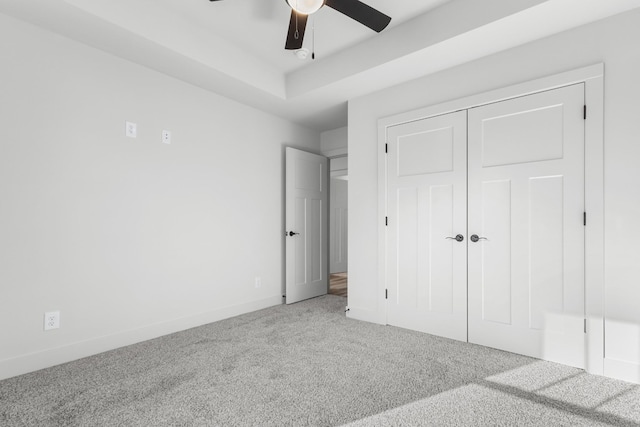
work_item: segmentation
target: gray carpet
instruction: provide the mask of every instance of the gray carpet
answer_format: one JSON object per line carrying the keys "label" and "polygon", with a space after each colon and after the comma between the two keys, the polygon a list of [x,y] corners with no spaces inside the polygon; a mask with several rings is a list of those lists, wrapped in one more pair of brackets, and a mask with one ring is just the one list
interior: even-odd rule
{"label": "gray carpet", "polygon": [[579,370],[486,348],[391,327],[385,327],[347,319],[344,315],[345,298],[329,295],[289,306],[279,306],[185,331],[0,382],[0,426],[335,426],[339,425],[362,426],[465,425],[474,426],[517,425],[561,426],[567,425],[640,425],[640,388],[631,384],[586,374]]}

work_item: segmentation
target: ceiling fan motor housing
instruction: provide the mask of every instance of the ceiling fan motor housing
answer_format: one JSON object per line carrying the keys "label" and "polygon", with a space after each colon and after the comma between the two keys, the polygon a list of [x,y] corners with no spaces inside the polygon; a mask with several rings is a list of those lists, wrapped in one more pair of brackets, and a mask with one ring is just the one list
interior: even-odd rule
{"label": "ceiling fan motor housing", "polygon": [[309,15],[318,11],[324,4],[326,0],[286,0],[289,6],[298,13],[305,15]]}

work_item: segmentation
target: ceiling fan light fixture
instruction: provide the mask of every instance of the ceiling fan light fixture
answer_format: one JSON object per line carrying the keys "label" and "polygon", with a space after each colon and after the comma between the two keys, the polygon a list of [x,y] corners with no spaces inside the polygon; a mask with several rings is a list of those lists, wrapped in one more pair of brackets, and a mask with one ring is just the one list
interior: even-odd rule
{"label": "ceiling fan light fixture", "polygon": [[309,54],[309,49],[302,47],[304,48],[299,49],[295,51],[295,55],[296,55],[298,59],[303,60],[307,59],[307,58]]}
{"label": "ceiling fan light fixture", "polygon": [[308,15],[312,14],[318,11],[324,4],[326,0],[286,0],[290,7],[299,14]]}

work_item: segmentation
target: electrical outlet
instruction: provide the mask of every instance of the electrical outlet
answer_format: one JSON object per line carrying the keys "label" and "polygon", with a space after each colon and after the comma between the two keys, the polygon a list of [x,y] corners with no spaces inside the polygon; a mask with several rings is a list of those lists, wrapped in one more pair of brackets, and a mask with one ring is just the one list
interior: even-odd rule
{"label": "electrical outlet", "polygon": [[166,144],[171,144],[171,132],[167,130],[163,130],[162,133],[162,142]]}
{"label": "electrical outlet", "polygon": [[57,329],[60,327],[60,314],[59,310],[54,312],[46,312],[44,315],[44,331],[48,330]]}
{"label": "electrical outlet", "polygon": [[130,122],[126,121],[126,127],[125,132],[127,137],[134,138],[138,137],[137,136],[137,124],[135,123]]}
{"label": "electrical outlet", "polygon": [[259,277],[255,277],[255,288],[260,288],[261,286],[261,278]]}

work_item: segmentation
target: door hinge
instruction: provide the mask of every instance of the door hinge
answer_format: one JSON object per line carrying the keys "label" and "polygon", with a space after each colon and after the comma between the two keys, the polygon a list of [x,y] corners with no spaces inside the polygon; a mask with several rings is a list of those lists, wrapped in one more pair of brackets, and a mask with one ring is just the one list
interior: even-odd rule
{"label": "door hinge", "polygon": [[388,217],[385,217],[385,226],[388,226]]}
{"label": "door hinge", "polygon": [[587,331],[587,319],[584,319],[584,332],[586,335]]}
{"label": "door hinge", "polygon": [[583,110],[583,117],[585,121],[587,118],[587,107],[588,106],[584,105]]}
{"label": "door hinge", "polygon": [[385,299],[388,299],[388,289],[385,289]]}
{"label": "door hinge", "polygon": [[586,212],[583,212],[583,225],[586,226],[587,224],[587,216]]}
{"label": "door hinge", "polygon": [[386,142],[385,147],[385,153],[388,153],[388,145]]}

